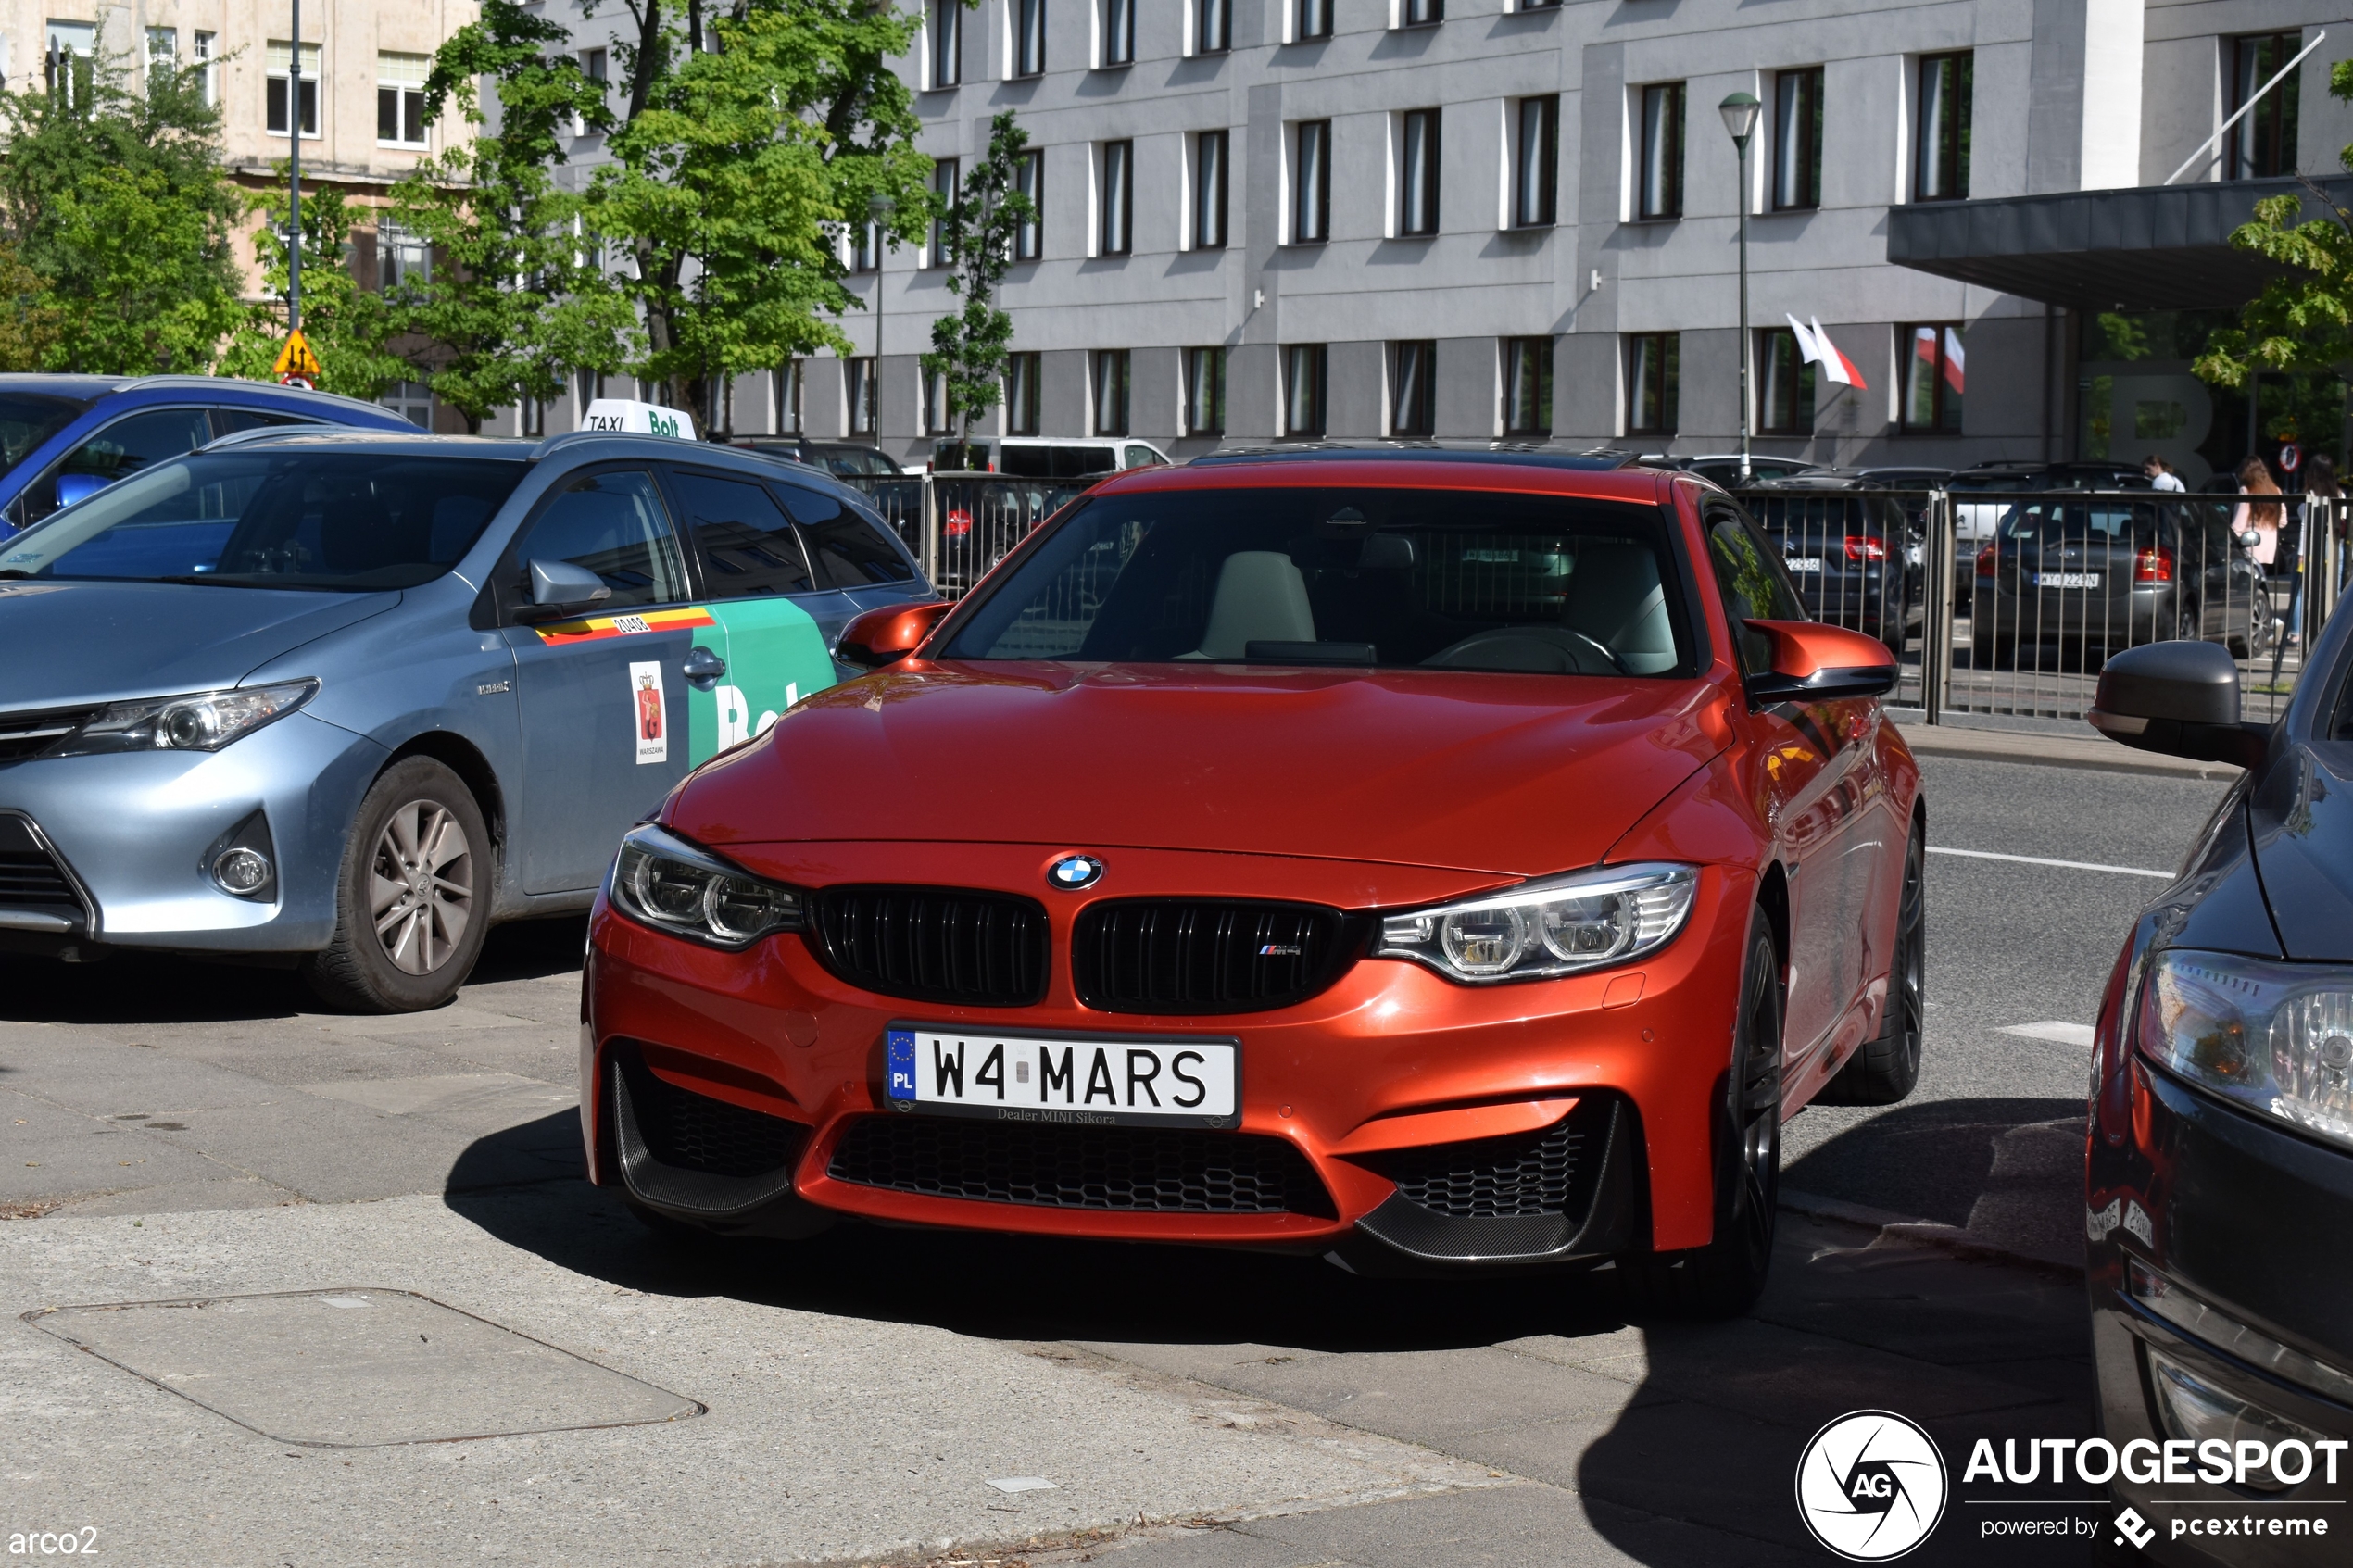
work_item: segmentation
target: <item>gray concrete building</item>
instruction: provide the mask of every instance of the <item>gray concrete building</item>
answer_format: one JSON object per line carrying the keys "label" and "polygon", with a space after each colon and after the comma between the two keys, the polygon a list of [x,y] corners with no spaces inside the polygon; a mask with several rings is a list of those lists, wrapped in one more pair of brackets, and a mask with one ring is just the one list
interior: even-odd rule
{"label": "gray concrete building", "polygon": [[[1822,0],[930,0],[925,36],[903,69],[919,92],[925,150],[950,169],[984,148],[990,117],[1012,108],[1031,134],[1043,221],[1003,288],[1019,357],[990,433],[1134,433],[1183,457],[1223,444],[1407,435],[1689,452],[1730,450],[1741,426],[1737,230],[1746,206],[1755,450],[1851,465],[2167,453],[2194,479],[2287,437],[2335,450],[2344,433],[2343,385],[2268,380],[2255,400],[2206,388],[2186,371],[2206,333],[2261,283],[2260,265],[2226,244],[2257,198],[2340,170],[2353,110],[2327,95],[2328,69],[2353,43],[2319,0],[1948,0],[1858,6]],[[951,299],[931,255],[898,248],[852,281],[873,307],[845,323],[861,354],[812,360],[736,388],[735,427],[872,439],[900,457],[926,453],[937,422],[914,358]],[[1743,182],[1718,103],[1739,91],[1761,100]],[[2221,138],[2216,132],[2326,27],[2339,27]],[[1805,361],[1817,323],[1830,348]]]}

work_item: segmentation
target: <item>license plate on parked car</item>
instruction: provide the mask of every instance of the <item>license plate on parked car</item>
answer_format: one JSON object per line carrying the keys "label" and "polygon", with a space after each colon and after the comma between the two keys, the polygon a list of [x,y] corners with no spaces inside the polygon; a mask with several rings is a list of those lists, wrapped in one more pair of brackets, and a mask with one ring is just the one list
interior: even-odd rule
{"label": "license plate on parked car", "polygon": [[914,1026],[887,1031],[887,1098],[896,1110],[1011,1121],[1088,1124],[1234,1125],[1239,1099],[1239,1047],[1235,1041],[1184,1037],[1051,1038],[1010,1036]]}
{"label": "license plate on parked car", "polygon": [[1787,558],[1785,563],[1789,571],[1795,572],[1821,572],[1824,569],[1824,560],[1820,558]]}
{"label": "license plate on parked car", "polygon": [[2100,584],[2100,574],[2096,572],[2039,572],[2035,574],[2035,585],[2044,588],[2097,588]]}

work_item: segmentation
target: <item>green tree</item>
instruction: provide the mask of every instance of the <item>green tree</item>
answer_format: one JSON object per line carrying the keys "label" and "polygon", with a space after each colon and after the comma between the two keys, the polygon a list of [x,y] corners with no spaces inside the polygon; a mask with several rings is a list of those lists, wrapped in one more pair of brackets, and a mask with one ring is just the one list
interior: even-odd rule
{"label": "green tree", "polygon": [[0,242],[0,371],[32,371],[44,369],[62,331],[62,313],[49,298],[44,282],[19,259],[14,247]]}
{"label": "green tree", "polygon": [[[303,209],[302,328],[321,363],[321,389],[372,401],[389,386],[416,373],[409,363],[385,346],[394,328],[384,296],[362,287],[350,265],[355,218],[340,188],[325,186],[305,192]],[[289,200],[283,184],[254,203],[265,218],[254,239],[268,299],[251,305],[220,360],[220,373],[258,380],[273,379],[275,361],[288,333],[286,224]]]}
{"label": "green tree", "polygon": [[[422,164],[393,189],[390,218],[430,247],[426,276],[406,278],[385,296],[391,327],[409,340],[437,397],[458,409],[474,433],[493,412],[522,401],[553,399],[571,370],[614,370],[622,364],[634,322],[628,302],[602,275],[595,242],[583,232],[584,198],[558,184],[554,171],[565,156],[561,135],[576,120],[600,129],[611,123],[604,91],[561,46],[565,29],[507,0],[484,0],[480,19],[459,30],[438,49],[426,86],[428,120],[453,113],[474,131],[472,138]],[[494,128],[474,86],[484,77],[495,82],[497,113]]]}
{"label": "green tree", "polygon": [[44,284],[41,305],[53,311],[57,332],[43,350],[44,368],[101,373],[207,371],[243,311],[231,236],[246,206],[220,163],[219,110],[204,102],[200,67],[157,69],[134,92],[123,56],[107,52],[103,33],[94,58],[65,60],[54,92],[0,92],[0,236]]}
{"label": "green tree", "polygon": [[[912,145],[918,126],[910,92],[888,67],[912,42],[919,18],[868,0],[737,0],[707,15],[698,0],[681,10],[660,0],[622,0],[630,26],[616,46],[627,103],[607,144],[616,162],[598,172],[590,220],[632,262],[631,275],[617,281],[639,313],[643,335],[634,371],[669,387],[672,400],[708,410],[721,381],[824,348],[850,350],[836,321],[863,302],[848,289],[840,243],[849,225],[865,223],[873,197],[894,205],[885,232],[902,243],[918,240],[930,215],[930,161]],[[580,0],[584,15],[593,15],[600,0]]]}
{"label": "green tree", "polygon": [[988,151],[965,178],[953,200],[933,196],[945,262],[951,270],[946,285],[962,302],[961,309],[934,321],[932,351],[922,358],[925,370],[944,380],[949,414],[958,421],[960,443],[969,445],[973,420],[997,406],[1012,333],[1012,319],[995,305],[995,292],[1011,264],[1016,231],[1038,216],[1034,203],[1018,189],[1019,171],[1029,137],[1007,110],[992,120]]}

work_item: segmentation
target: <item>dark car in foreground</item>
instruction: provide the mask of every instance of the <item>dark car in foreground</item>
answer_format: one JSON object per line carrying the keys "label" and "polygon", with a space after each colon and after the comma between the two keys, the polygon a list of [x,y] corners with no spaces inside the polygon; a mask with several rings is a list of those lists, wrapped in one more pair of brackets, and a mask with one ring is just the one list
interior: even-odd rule
{"label": "dark car in foreground", "polygon": [[2024,499],[2011,506],[1994,535],[1975,554],[1971,619],[1975,668],[2095,666],[2113,650],[2171,638],[2219,641],[2246,658],[2257,641],[2263,574],[2230,531],[2230,504],[2203,498]]}
{"label": "dark car in foreground", "polygon": [[[2343,1562],[2340,1517],[2353,1477],[2346,1460],[2353,1432],[2353,620],[2331,621],[2277,725],[2241,723],[2237,668],[2222,646],[2173,641],[2120,653],[2102,672],[2092,724],[2131,746],[2246,767],[2188,854],[2178,879],[2141,913],[2106,986],[2095,1032],[2085,1185],[2088,1261],[2102,1436],[2120,1456],[2114,1494],[2158,1527],[2148,1551],[2169,1564]],[[2174,1524],[2218,1512],[2298,1523],[2274,1536],[2210,1542]]]}

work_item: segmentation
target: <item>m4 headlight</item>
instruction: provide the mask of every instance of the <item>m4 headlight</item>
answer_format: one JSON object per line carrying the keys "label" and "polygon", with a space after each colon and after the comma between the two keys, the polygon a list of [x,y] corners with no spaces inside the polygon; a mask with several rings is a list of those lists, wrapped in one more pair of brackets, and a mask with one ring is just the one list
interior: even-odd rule
{"label": "m4 headlight", "polygon": [[773,933],[802,930],[807,898],[800,889],[760,878],[656,824],[641,824],[623,837],[608,893],[613,906],[630,918],[660,931],[717,947],[737,951]]}
{"label": "m4 headlight", "polygon": [[2188,1081],[2248,1110],[2270,1115],[2332,1142],[2353,1148],[2353,968],[2277,963],[2229,955],[2176,949],[2156,955],[2145,984],[2137,1022],[2138,1046],[2145,1055]]}
{"label": "m4 headlight", "polygon": [[1674,938],[1688,919],[1697,888],[1698,872],[1693,867],[1659,862],[1600,868],[1534,882],[1501,893],[1384,919],[1373,956],[1412,960],[1460,983],[1481,984],[1557,977],[1633,961],[1658,950]]}
{"label": "m4 headlight", "polygon": [[160,749],[215,751],[305,705],[321,688],[318,680],[308,679],[273,684],[124,702],[109,706],[44,755],[54,757]]}

